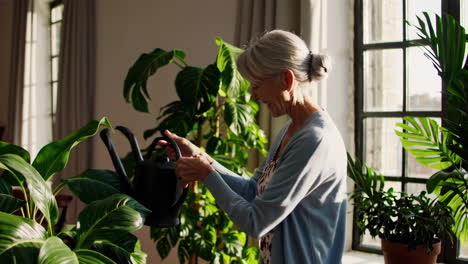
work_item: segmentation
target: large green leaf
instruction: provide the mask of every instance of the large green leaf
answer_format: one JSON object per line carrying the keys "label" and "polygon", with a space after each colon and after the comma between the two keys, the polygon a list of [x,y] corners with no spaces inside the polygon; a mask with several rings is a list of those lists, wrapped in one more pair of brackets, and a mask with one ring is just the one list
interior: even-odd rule
{"label": "large green leaf", "polygon": [[237,135],[239,133],[244,130],[244,127],[253,122],[253,120],[250,114],[252,108],[247,104],[238,103],[230,102],[225,103],[224,117],[227,125],[233,133]]}
{"label": "large green leaf", "polygon": [[420,163],[428,167],[441,170],[449,167],[457,163],[459,159],[452,155],[451,151],[447,148],[446,139],[448,138],[448,134],[444,131],[442,131],[436,121],[429,118],[423,117],[416,118],[408,116],[404,118],[409,124],[399,123],[395,125],[404,129],[404,131],[395,130],[395,133],[399,136],[403,146],[406,150],[416,157],[416,160]]}
{"label": "large green leaf", "polygon": [[183,70],[179,72],[175,80],[176,90],[179,97],[184,104],[188,104],[195,108],[197,114],[202,114],[210,108],[215,101],[219,86],[219,71],[216,65],[212,64],[203,69],[189,66],[184,68]]}
{"label": "large green leaf", "polygon": [[77,248],[88,248],[97,240],[104,240],[113,235],[117,231],[135,231],[143,226],[146,215],[150,211],[135,200],[127,195],[117,194],[109,197],[103,200],[99,200],[91,203],[81,212],[78,218],[79,223],[77,233],[78,240],[77,244]]}
{"label": "large green leaf", "polygon": [[48,144],[41,149],[38,154],[33,163],[33,165],[43,178],[47,180],[56,173],[64,169],[67,163],[72,148],[84,140],[95,135],[98,131],[101,125],[111,128],[111,125],[105,116],[100,121],[94,120],[90,121],[89,123],[74,133],[60,140]]}
{"label": "large green leaf", "polygon": [[115,232],[115,234],[104,241],[100,241],[92,245],[92,249],[97,251],[110,258],[117,263],[146,264],[146,253],[142,251],[140,243],[136,237],[130,233],[121,231],[119,232]]}
{"label": "large green leaf", "polygon": [[247,90],[250,85],[248,81],[243,78],[240,74],[237,69],[236,63],[237,57],[244,51],[239,48],[229,44],[225,42],[220,38],[216,38],[216,42],[219,47],[216,64],[221,74],[220,92],[222,96],[228,97],[233,99],[237,98]]}
{"label": "large green leaf", "polygon": [[49,227],[53,226],[58,220],[58,207],[54,196],[49,186],[37,171],[32,166],[19,156],[12,154],[0,155],[0,167],[7,170],[14,175],[22,175],[26,180],[30,196],[39,210],[43,213],[49,224]]}
{"label": "large green leaf", "polygon": [[15,263],[22,264],[37,263],[37,260],[41,246],[43,245],[45,241],[37,239],[28,239],[24,240],[18,241],[12,244],[10,248],[2,254],[0,256],[0,263]]}
{"label": "large green leaf", "polygon": [[[0,155],[5,154],[15,154],[23,158],[26,162],[30,163],[30,156],[29,152],[22,148],[16,145],[5,142],[0,141]],[[11,173],[7,171],[0,175],[3,178],[11,185],[14,186],[19,186],[23,184],[24,180],[23,176],[19,176],[18,179],[12,175],[11,174]]]}
{"label": "large green leaf", "polygon": [[457,237],[464,243],[468,242],[468,188],[467,190],[468,182],[468,175],[466,172],[458,170],[451,171],[440,171],[431,176],[427,183],[427,188],[429,192],[434,192],[439,196],[439,200],[443,202],[452,208],[452,212],[455,220],[455,224],[453,230]]}
{"label": "large green leaf", "polygon": [[24,205],[25,201],[18,199],[12,195],[11,195],[0,193],[0,212],[11,213],[12,213],[18,210]]}
{"label": "large green leaf", "polygon": [[30,156],[29,152],[22,148],[16,145],[5,142],[0,141],[0,155],[7,154],[15,154],[19,156],[29,163],[30,161]]}
{"label": "large green leaf", "polygon": [[87,204],[88,204],[94,201],[103,199],[108,197],[114,194],[123,193],[128,187],[123,186],[126,184],[121,178],[121,176],[114,172],[109,170],[88,169],[83,173],[81,175],[63,180],[68,186],[74,195],[75,195],[82,201]]}
{"label": "large green leaf", "polygon": [[46,241],[42,246],[40,250],[38,260],[38,264],[79,264],[78,259],[76,255],[62,240],[57,237],[49,237]]}
{"label": "large green leaf", "polygon": [[114,261],[98,252],[90,250],[80,249],[81,250],[76,250],[75,252],[78,258],[80,264],[121,264],[114,262]]}
{"label": "large green leaf", "polygon": [[166,51],[162,49],[158,48],[150,53],[145,53],[141,55],[128,71],[124,84],[124,97],[128,103],[132,103],[133,107],[138,111],[144,112],[148,112],[148,100],[150,100],[149,94],[147,90],[147,82],[148,78],[156,73],[159,68],[167,65],[175,59],[182,61],[185,57],[185,52],[178,50]]}
{"label": "large green leaf", "polygon": [[44,239],[46,235],[45,229],[40,225],[32,220],[17,216],[1,212],[0,213],[0,255],[9,250],[18,246],[25,246],[25,243],[31,243],[36,244],[40,241]]}
{"label": "large green leaf", "polygon": [[145,131],[144,136],[145,140],[150,137],[159,131],[163,131],[167,129],[176,134],[184,138],[190,130],[191,131],[196,120],[194,117],[195,112],[191,105],[186,104],[181,101],[175,101],[161,108],[162,113],[159,115],[158,120],[162,119],[159,124],[156,128]]}

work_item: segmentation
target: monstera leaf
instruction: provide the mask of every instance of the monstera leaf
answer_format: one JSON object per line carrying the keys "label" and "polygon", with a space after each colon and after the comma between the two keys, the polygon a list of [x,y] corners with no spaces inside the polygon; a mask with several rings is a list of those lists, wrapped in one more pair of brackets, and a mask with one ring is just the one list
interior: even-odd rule
{"label": "monstera leaf", "polygon": [[178,73],[175,82],[177,94],[183,103],[191,105],[195,109],[197,114],[201,114],[208,110],[214,104],[219,87],[219,71],[215,64],[211,64],[204,69],[188,66]]}
{"label": "monstera leaf", "polygon": [[241,76],[237,69],[236,62],[237,58],[243,50],[225,42],[220,38],[216,38],[216,42],[219,47],[219,49],[216,63],[221,75],[220,94],[225,97],[228,97],[234,99],[245,93],[245,92],[249,87],[249,82]]}
{"label": "monstera leaf", "polygon": [[243,131],[245,126],[253,122],[252,117],[250,113],[251,109],[250,105],[246,104],[237,103],[231,102],[226,102],[225,105],[224,117],[227,125],[234,134],[236,135],[242,131]]}
{"label": "monstera leaf", "polygon": [[147,84],[148,78],[156,73],[159,68],[167,65],[175,59],[183,61],[185,57],[185,52],[178,50],[166,51],[162,49],[158,48],[150,53],[142,54],[128,71],[124,84],[124,98],[129,103],[131,102],[133,106],[137,111],[144,112],[148,112],[148,102],[150,98],[147,88]]}
{"label": "monstera leaf", "polygon": [[77,144],[90,137],[95,135],[98,131],[101,125],[111,128],[112,127],[107,118],[105,117],[98,121],[94,120],[90,121],[89,123],[74,133],[60,140],[50,143],[42,148],[39,152],[33,163],[33,167],[42,175],[43,179],[47,180],[56,173],[64,169],[68,162],[68,159],[71,151]]}

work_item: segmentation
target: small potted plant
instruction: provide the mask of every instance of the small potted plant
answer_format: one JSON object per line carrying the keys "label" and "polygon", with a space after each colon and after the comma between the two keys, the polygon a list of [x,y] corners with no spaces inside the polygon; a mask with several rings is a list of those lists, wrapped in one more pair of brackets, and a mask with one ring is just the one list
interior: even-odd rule
{"label": "small potted plant", "polygon": [[420,264],[429,263],[436,263],[437,256],[441,251],[440,238],[442,234],[448,234],[451,238],[454,220],[451,214],[451,208],[435,199],[431,199],[424,190],[418,195],[410,194],[403,192],[396,192],[391,188],[385,189],[385,182],[384,177],[363,164],[358,160],[353,160],[348,153],[348,175],[356,184],[355,189],[351,196],[354,202],[356,225],[361,235],[367,230],[371,236],[381,238],[382,248],[386,264],[399,263],[416,263]]}

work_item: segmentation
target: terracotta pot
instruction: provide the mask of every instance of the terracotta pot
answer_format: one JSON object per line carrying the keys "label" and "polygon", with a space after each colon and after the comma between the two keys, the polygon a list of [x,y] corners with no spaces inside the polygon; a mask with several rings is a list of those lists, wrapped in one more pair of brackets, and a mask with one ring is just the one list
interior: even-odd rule
{"label": "terracotta pot", "polygon": [[433,245],[433,250],[428,254],[425,246],[417,246],[415,250],[411,249],[411,250],[408,249],[408,245],[399,243],[391,242],[381,238],[381,244],[384,255],[384,260],[386,264],[435,264],[438,256],[441,251],[441,241]]}

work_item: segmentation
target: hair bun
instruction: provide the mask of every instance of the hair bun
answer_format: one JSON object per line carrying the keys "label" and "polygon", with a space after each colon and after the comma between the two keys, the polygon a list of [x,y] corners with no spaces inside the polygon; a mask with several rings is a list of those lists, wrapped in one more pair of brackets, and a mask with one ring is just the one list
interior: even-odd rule
{"label": "hair bun", "polygon": [[318,54],[314,54],[310,51],[310,57],[311,55],[310,62],[309,81],[318,81],[323,79],[328,76],[328,74],[331,69],[331,62],[329,56],[325,55]]}

